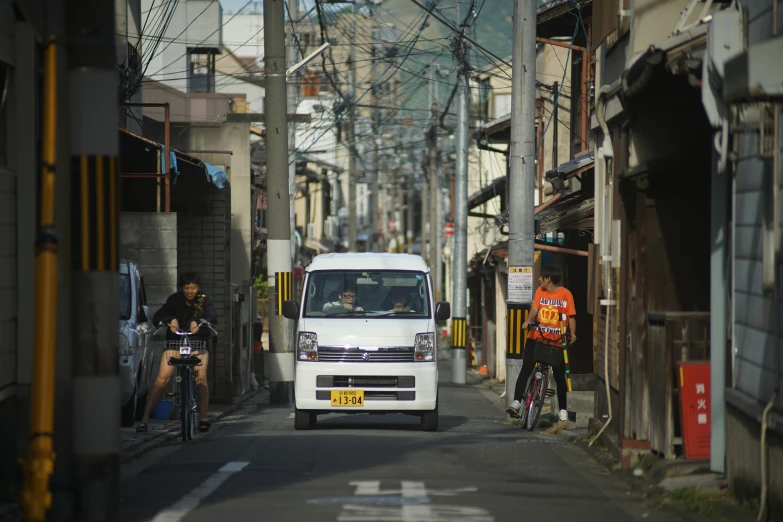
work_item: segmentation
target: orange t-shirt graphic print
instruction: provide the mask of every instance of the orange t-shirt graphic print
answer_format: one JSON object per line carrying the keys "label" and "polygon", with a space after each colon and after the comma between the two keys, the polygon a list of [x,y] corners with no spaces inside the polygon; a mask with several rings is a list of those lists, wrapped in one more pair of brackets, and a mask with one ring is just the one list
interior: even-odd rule
{"label": "orange t-shirt graphic print", "polygon": [[531,339],[544,341],[548,344],[561,345],[562,330],[567,324],[567,317],[576,315],[573,297],[570,291],[561,286],[555,292],[548,292],[539,287],[536,291],[532,304],[539,309],[536,319],[540,325],[540,329],[533,330],[530,335]]}

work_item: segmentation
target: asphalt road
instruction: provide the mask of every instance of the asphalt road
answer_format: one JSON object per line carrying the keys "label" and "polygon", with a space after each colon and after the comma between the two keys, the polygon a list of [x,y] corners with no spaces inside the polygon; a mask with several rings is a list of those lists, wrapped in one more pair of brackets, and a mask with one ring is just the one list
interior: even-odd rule
{"label": "asphalt road", "polygon": [[580,449],[556,437],[523,432],[519,427],[507,423],[504,414],[479,387],[450,385],[448,363],[441,363],[440,431],[432,433],[422,432],[417,417],[401,416],[336,415],[321,417],[314,432],[295,432],[291,408],[254,403],[213,425],[212,432],[184,446],[178,443],[162,447],[147,456],[124,467],[121,510],[116,522],[199,522],[259,520],[288,521],[480,522],[533,520],[570,521],[642,520],[655,522],[677,520],[674,516],[649,510],[625,485],[598,465]]}

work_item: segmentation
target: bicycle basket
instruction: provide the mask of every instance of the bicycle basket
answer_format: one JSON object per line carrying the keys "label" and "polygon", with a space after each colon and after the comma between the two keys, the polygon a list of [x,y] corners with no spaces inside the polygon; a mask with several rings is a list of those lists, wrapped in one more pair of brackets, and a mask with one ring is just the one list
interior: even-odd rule
{"label": "bicycle basket", "polygon": [[563,350],[561,348],[541,343],[542,342],[536,342],[534,352],[534,361],[538,363],[545,364],[549,366],[560,366],[564,364]]}
{"label": "bicycle basket", "polygon": [[199,352],[203,353],[206,349],[206,341],[196,340],[178,340],[174,341],[166,341],[166,349],[175,351],[184,356],[189,356],[194,352]]}

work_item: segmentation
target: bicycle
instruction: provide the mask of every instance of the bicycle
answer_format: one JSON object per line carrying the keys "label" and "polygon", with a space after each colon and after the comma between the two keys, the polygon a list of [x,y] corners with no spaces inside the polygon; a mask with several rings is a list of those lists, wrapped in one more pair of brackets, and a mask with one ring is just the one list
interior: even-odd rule
{"label": "bicycle", "polygon": [[[570,392],[572,387],[568,362],[566,334],[562,332],[560,340],[562,349],[536,341],[534,356],[535,365],[527,383],[521,407],[521,417],[522,425],[529,431],[533,431],[537,425],[545,399],[554,397],[556,391],[548,387],[552,374],[552,366],[564,363],[566,367],[567,387]],[[528,331],[538,328],[541,334],[540,325],[537,321],[531,321],[528,326]]]}
{"label": "bicycle", "polygon": [[[182,340],[172,341],[166,341],[166,350],[179,351],[180,357],[171,357],[167,363],[171,366],[175,366],[177,373],[174,381],[178,384],[178,396],[180,408],[181,434],[183,441],[193,440],[195,432],[196,420],[198,408],[194,372],[193,368],[201,365],[200,358],[191,355],[193,351],[205,352],[207,341],[199,340],[192,340],[188,338],[194,334],[190,331],[178,330],[175,334],[181,336]],[[217,332],[211,324],[205,321],[198,325],[198,329],[206,325],[217,336]],[[165,323],[165,327],[171,328],[171,324]]]}

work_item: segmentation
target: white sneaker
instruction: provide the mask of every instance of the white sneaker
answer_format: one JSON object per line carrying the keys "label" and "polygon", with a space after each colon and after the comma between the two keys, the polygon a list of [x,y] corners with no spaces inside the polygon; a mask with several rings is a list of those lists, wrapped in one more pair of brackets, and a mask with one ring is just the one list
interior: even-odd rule
{"label": "white sneaker", "polygon": [[511,405],[506,411],[511,417],[515,417],[516,419],[519,415],[519,412],[521,405],[520,401],[514,400]]}
{"label": "white sneaker", "polygon": [[567,422],[568,420],[568,414],[567,410],[560,410],[559,414],[559,418],[560,422]]}

